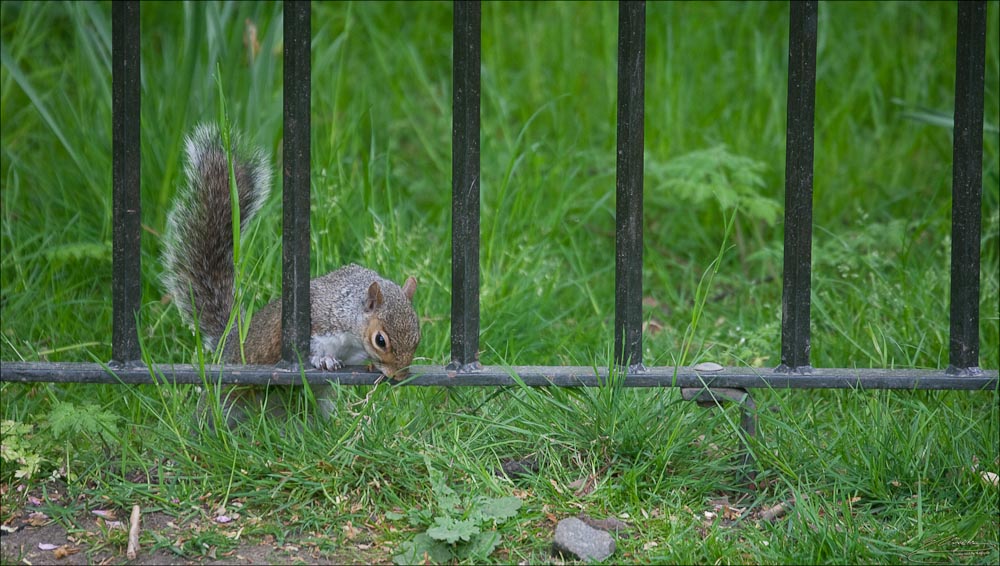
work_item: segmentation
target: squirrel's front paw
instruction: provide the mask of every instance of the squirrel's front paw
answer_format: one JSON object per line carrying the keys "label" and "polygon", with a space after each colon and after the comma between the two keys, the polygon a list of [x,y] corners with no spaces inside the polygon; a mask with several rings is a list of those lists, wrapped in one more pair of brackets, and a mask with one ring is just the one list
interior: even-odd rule
{"label": "squirrel's front paw", "polygon": [[340,361],[333,357],[323,355],[325,356],[312,356],[310,360],[313,366],[317,369],[328,371],[334,371],[339,369],[344,366]]}

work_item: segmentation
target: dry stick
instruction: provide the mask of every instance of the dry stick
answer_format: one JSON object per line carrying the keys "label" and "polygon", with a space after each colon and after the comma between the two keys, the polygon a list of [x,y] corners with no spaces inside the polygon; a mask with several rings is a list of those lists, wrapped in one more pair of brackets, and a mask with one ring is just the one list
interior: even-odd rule
{"label": "dry stick", "polygon": [[138,505],[134,505],[132,509],[130,520],[130,525],[127,548],[127,558],[132,561],[136,558],[139,546],[140,514],[140,508]]}
{"label": "dry stick", "polygon": [[[772,522],[785,515],[796,503],[796,498],[792,498],[767,509],[760,510],[759,518],[768,522]],[[808,499],[804,494],[801,499]]]}

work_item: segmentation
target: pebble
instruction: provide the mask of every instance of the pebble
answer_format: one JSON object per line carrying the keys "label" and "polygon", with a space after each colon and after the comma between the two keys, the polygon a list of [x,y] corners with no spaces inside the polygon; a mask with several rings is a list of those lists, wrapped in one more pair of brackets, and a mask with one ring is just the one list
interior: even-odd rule
{"label": "pebble", "polygon": [[607,532],[591,527],[578,518],[572,517],[561,520],[557,525],[553,545],[554,550],[562,554],[570,554],[581,560],[590,561],[603,561],[610,557],[615,551],[616,545],[614,538]]}

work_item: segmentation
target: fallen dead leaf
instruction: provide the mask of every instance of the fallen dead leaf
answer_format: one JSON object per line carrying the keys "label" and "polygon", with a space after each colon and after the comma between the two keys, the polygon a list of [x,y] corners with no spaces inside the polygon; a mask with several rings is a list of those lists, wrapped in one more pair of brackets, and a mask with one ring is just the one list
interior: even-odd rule
{"label": "fallen dead leaf", "polygon": [[53,551],[53,556],[57,559],[61,559],[74,554],[80,552],[81,548],[69,545],[64,545],[57,548]]}
{"label": "fallen dead leaf", "polygon": [[248,18],[245,21],[243,43],[251,62],[255,60],[261,51],[261,47],[258,34],[258,29],[254,22]]}
{"label": "fallen dead leaf", "polygon": [[585,478],[578,479],[568,485],[568,487],[574,489],[574,496],[579,497],[583,497],[592,493],[595,487],[597,479],[595,475],[590,475]]}
{"label": "fallen dead leaf", "polygon": [[357,536],[360,531],[354,527],[351,521],[347,521],[347,523],[341,527],[343,531],[344,531],[345,535],[349,540],[353,539]]}
{"label": "fallen dead leaf", "polygon": [[1000,484],[1000,475],[992,472],[982,472],[981,476],[984,482],[993,486],[996,487]]}
{"label": "fallen dead leaf", "polygon": [[29,514],[27,519],[27,523],[32,526],[43,526],[47,524],[50,520],[48,516],[43,513],[39,512],[34,512]]}
{"label": "fallen dead leaf", "polygon": [[655,335],[664,330],[664,325],[660,322],[654,319],[650,319],[649,321],[644,324],[644,331],[651,335]]}
{"label": "fallen dead leaf", "polygon": [[740,508],[732,507],[728,506],[723,506],[722,511],[721,509],[723,519],[729,521],[735,521],[739,520],[742,516],[744,510]]}

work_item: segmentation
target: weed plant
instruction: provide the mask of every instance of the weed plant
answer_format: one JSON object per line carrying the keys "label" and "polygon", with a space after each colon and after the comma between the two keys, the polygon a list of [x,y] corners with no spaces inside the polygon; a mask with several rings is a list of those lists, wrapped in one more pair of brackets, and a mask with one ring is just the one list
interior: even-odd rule
{"label": "weed plant", "polygon": [[[146,532],[144,541],[195,560],[208,549],[230,550],[236,529],[247,539],[299,540],[336,561],[384,561],[408,548],[430,525],[444,484],[463,502],[519,497],[524,504],[504,523],[476,525],[500,535],[489,561],[547,563],[554,521],[580,512],[632,522],[614,560],[658,563],[999,562],[998,491],[981,474],[1000,471],[998,393],[994,392],[756,391],[760,436],[749,443],[758,461],[758,490],[746,491],[733,471],[740,417],[734,410],[706,411],[682,401],[675,390],[594,389],[338,388],[336,417],[321,426],[302,414],[280,423],[261,416],[235,431],[209,433],[197,427],[193,386],[1,384],[3,522],[19,511],[27,495],[64,487],[73,497],[43,510],[73,529],[83,508],[132,505],[214,525],[172,542]],[[646,365],[710,362],[767,369],[779,362],[787,26],[785,3],[647,3],[644,302]],[[951,158],[956,9],[950,2],[820,3],[817,77],[811,362],[820,367],[947,367]],[[617,8],[614,3],[486,3],[482,19],[482,362],[607,367],[613,334],[616,53]],[[398,281],[414,274],[423,332],[419,363],[449,362],[452,7],[447,3],[314,3],[312,15],[312,273],[317,276],[351,261]],[[2,360],[107,361],[111,338],[111,11],[109,3],[0,3]],[[148,361],[191,363],[197,342],[160,286],[164,220],[182,178],[183,137],[195,124],[219,117],[219,84],[233,124],[273,155],[274,171],[282,170],[282,13],[280,3],[142,3],[142,340]],[[1000,95],[997,2],[989,2],[986,70],[980,364],[995,370],[1000,354]],[[271,197],[242,250],[249,299],[258,308],[280,294],[280,198]],[[529,463],[537,469],[512,481],[497,472],[509,462]],[[789,512],[772,523],[755,512],[795,501]],[[221,511],[242,515],[233,524],[212,523]]]}

